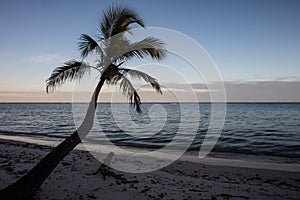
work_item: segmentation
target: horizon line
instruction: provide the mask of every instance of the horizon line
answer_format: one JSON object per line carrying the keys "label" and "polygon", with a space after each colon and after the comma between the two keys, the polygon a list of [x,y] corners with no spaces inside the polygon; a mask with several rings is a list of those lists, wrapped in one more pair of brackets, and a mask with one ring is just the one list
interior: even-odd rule
{"label": "horizon line", "polygon": [[[167,102],[163,102],[147,101],[143,101],[145,102],[141,102],[141,104],[145,103],[149,103],[154,104],[154,103],[161,104],[165,104],[174,103],[178,104],[183,103],[189,104],[200,103],[210,104],[211,103],[225,103],[229,104],[240,103],[250,103],[248,104],[255,103],[278,103],[300,103],[300,101],[231,101],[225,102],[221,101],[215,102],[204,101],[192,102],[187,101],[183,102],[172,102],[174,101]],[[19,102],[15,101],[7,102],[1,102],[0,100],[0,104],[74,104],[72,103],[76,104],[89,103],[89,101],[84,102],[72,102],[68,101],[64,102],[29,102]],[[119,102],[97,102],[97,104],[132,104],[129,102],[121,101]]]}

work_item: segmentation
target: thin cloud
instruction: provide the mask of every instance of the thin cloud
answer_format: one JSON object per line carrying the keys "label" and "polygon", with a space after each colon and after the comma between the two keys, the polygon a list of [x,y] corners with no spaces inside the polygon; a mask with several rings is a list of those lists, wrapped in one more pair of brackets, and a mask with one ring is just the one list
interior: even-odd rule
{"label": "thin cloud", "polygon": [[36,63],[47,63],[62,62],[68,59],[67,57],[57,54],[44,54],[42,55],[38,55],[32,56],[27,58],[28,61]]}
{"label": "thin cloud", "polygon": [[300,76],[293,75],[295,76],[281,76],[276,78],[275,81],[300,81]]}
{"label": "thin cloud", "polygon": [[227,97],[227,101],[239,101],[246,102],[244,101],[255,102],[300,102],[300,94],[299,90],[300,86],[300,81],[251,81],[242,83],[232,82],[225,82],[225,86]]}

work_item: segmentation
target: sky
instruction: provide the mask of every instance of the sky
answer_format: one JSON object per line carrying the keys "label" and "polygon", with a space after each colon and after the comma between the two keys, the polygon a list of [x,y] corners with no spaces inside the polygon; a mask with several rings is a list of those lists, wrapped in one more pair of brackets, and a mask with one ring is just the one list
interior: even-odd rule
{"label": "sky", "polygon": [[[45,81],[53,69],[71,58],[80,59],[77,43],[80,34],[86,33],[92,36],[97,34],[97,26],[103,11],[113,4],[120,3],[136,10],[148,27],[158,27],[171,29],[187,35],[202,46],[216,65],[224,81],[228,101],[300,101],[300,93],[298,89],[300,84],[300,1],[286,0],[233,0],[159,1],[140,1],[136,0],[122,1],[81,1],[53,0],[49,1],[31,0],[24,1],[10,0],[0,0],[0,25],[1,29],[0,46],[0,101],[4,102],[11,101],[71,101],[73,85],[69,83],[59,89],[53,94],[46,95],[45,90]],[[170,56],[164,64],[169,64],[180,72],[186,69]],[[175,86],[178,80],[173,80],[166,74],[160,73],[162,81]],[[197,84],[202,82],[188,75],[186,79],[190,82]],[[159,101],[171,101],[167,93],[164,98],[159,96]],[[144,100],[155,101],[145,94]],[[204,95],[205,91],[198,94],[199,98]],[[112,90],[106,88],[104,92],[108,93]],[[109,97],[103,100],[109,101]]]}

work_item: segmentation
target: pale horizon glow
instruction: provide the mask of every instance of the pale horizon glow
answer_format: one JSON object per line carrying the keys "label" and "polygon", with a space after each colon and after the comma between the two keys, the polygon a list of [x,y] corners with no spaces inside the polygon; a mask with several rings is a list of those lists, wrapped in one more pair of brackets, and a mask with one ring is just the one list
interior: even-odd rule
{"label": "pale horizon glow", "polygon": [[[300,102],[300,93],[296,92],[300,86],[300,81],[274,81],[240,82],[228,81],[224,83],[227,95],[227,102]],[[50,102],[89,102],[93,91],[70,91],[59,88],[55,92],[47,94],[45,91],[0,91],[0,102]],[[191,95],[196,95],[198,102],[210,102],[209,92],[204,84],[193,83],[192,86],[193,90],[183,89],[188,87],[183,84],[173,84],[174,88],[162,88],[163,94],[159,94],[153,90],[150,86],[145,88],[137,89],[140,95],[143,103],[151,102],[195,102]],[[118,91],[117,86],[113,91],[105,85],[99,96],[98,102],[109,102],[113,103],[124,102],[128,102],[128,99]],[[209,84],[216,85],[220,83],[211,83]],[[218,92],[218,90],[213,90],[210,92]],[[219,103],[224,101],[215,101]],[[183,101],[177,99],[184,99]]]}

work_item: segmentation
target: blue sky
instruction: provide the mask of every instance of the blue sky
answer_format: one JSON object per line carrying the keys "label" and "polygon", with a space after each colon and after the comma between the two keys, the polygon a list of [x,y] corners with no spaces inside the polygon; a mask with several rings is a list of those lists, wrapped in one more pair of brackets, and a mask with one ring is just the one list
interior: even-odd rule
{"label": "blue sky", "polygon": [[[236,1],[230,0],[224,1],[220,0],[202,1],[137,1],[130,0],[121,2],[137,10],[145,22],[147,26],[169,28],[183,33],[191,37],[204,47],[218,66],[225,81],[277,81],[281,80],[300,81],[300,1],[282,0],[260,0]],[[26,1],[6,0],[0,0],[0,25],[1,29],[0,46],[0,91],[44,90],[46,79],[54,67],[59,65],[68,58],[80,58],[77,49],[77,40],[81,33],[87,33],[94,36],[97,32],[97,24],[101,17],[103,11],[113,3],[120,3],[120,1],[75,1],[53,0],[49,1],[31,0]]]}

